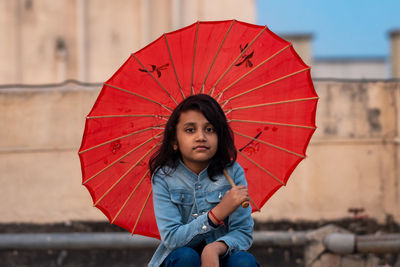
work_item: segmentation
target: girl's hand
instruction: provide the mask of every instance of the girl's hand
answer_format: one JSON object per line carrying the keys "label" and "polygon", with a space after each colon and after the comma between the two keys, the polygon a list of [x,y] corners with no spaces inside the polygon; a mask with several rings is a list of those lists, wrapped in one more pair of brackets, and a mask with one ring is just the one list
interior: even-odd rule
{"label": "girl's hand", "polygon": [[201,266],[204,267],[218,267],[219,265],[219,256],[225,254],[227,250],[227,245],[223,242],[216,241],[205,246],[202,252],[201,257]]}
{"label": "girl's hand", "polygon": [[[213,213],[218,219],[222,221],[232,213],[245,201],[250,201],[247,188],[243,185],[238,185],[240,186],[235,186],[230,189],[232,190],[228,190],[223,198],[219,204],[213,208]],[[209,216],[212,221],[216,224],[218,224],[218,222],[211,216]]]}

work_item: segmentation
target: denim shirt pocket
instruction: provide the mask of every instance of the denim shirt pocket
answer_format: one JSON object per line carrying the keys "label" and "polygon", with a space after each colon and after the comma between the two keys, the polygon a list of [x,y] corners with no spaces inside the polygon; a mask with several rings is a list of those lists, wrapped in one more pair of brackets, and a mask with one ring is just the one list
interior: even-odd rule
{"label": "denim shirt pocket", "polygon": [[220,202],[224,196],[225,194],[231,187],[230,185],[226,185],[222,186],[216,190],[215,190],[208,192],[207,193],[206,198],[207,202],[214,206]]}
{"label": "denim shirt pocket", "polygon": [[194,197],[192,192],[182,189],[174,189],[170,191],[170,194],[171,202],[175,204],[178,208],[182,216],[184,223],[187,223],[188,220],[191,212],[194,201]]}
{"label": "denim shirt pocket", "polygon": [[[210,206],[210,210],[217,205],[221,201],[225,194],[231,187],[230,185],[225,185],[223,186],[222,186],[217,189],[207,193],[206,199],[208,203]],[[218,233],[213,233],[216,235],[220,235],[223,233],[227,233],[225,232],[229,229],[227,227],[229,219],[229,215],[224,221],[225,227],[220,227],[218,231],[220,232]],[[219,236],[215,236],[215,239],[219,238],[217,237]]]}

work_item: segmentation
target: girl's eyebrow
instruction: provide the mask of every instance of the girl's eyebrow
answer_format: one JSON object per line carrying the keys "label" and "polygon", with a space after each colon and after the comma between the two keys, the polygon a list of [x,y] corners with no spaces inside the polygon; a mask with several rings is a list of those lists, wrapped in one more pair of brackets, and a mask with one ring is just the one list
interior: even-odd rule
{"label": "girl's eyebrow", "polygon": [[[189,126],[195,126],[198,124],[194,122],[188,122],[183,125],[184,127]],[[211,124],[211,123],[207,121],[207,122],[204,124],[208,126],[213,124]]]}
{"label": "girl's eyebrow", "polygon": [[193,122],[188,122],[183,125],[184,126],[194,126],[197,124]]}

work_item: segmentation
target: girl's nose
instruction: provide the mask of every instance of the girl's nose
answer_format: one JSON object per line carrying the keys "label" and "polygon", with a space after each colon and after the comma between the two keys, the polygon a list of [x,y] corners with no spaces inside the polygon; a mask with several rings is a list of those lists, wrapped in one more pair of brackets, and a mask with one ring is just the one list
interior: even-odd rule
{"label": "girl's nose", "polygon": [[205,133],[202,131],[198,131],[198,133],[196,137],[197,137],[196,140],[199,141],[204,141],[206,138]]}

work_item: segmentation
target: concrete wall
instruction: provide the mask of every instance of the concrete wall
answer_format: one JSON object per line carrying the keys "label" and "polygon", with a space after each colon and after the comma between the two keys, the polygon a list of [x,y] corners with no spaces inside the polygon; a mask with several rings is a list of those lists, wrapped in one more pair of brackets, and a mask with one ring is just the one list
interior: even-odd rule
{"label": "concrete wall", "polygon": [[390,32],[391,46],[391,67],[392,77],[395,78],[400,78],[400,29],[398,29]]}
{"label": "concrete wall", "polygon": [[393,215],[399,223],[400,217],[400,210],[399,163],[398,159],[399,153],[399,97],[400,83],[386,82],[316,82],[317,91],[320,97],[317,114],[317,130],[307,152],[308,156],[295,171],[286,188],[281,189],[265,206],[262,213],[256,216],[262,220],[278,220],[284,218],[292,220],[300,219],[317,220],[322,219],[331,220],[351,216],[348,208],[364,208],[364,215],[383,222],[387,215]]}
{"label": "concrete wall", "polygon": [[296,51],[305,63],[310,66],[312,65],[312,38],[313,38],[312,34],[282,34],[281,37],[288,41],[292,43]]}
{"label": "concrete wall", "polygon": [[[311,142],[307,152],[308,156],[295,171],[286,188],[279,190],[255,217],[260,220],[279,220],[283,219],[298,220],[340,219],[349,216],[348,208],[365,208],[365,214],[380,221],[384,220],[386,215],[392,215],[400,223],[400,206],[399,118],[400,82],[345,82],[323,81],[315,83],[320,99],[317,114],[317,131]],[[59,86],[44,88],[0,88],[0,191],[0,223],[11,222],[23,222],[46,223],[76,220],[105,220],[105,216],[98,210],[92,207],[89,194],[81,183],[80,165],[77,153],[83,132],[85,116],[89,111],[99,92],[101,85],[82,86],[71,83]]]}
{"label": "concrete wall", "polygon": [[314,59],[312,67],[312,74],[313,78],[328,78],[351,79],[386,79],[390,77],[389,68],[388,64],[384,58],[335,58],[329,59]]}
{"label": "concrete wall", "polygon": [[87,82],[101,82],[108,79],[121,64],[134,52],[157,38],[162,34],[193,23],[198,20],[214,20],[235,19],[255,23],[255,0],[223,0],[219,1],[207,0],[115,0],[111,1],[103,0],[12,0],[0,0],[0,80],[0,84],[42,84],[63,82],[68,79],[74,79]]}

